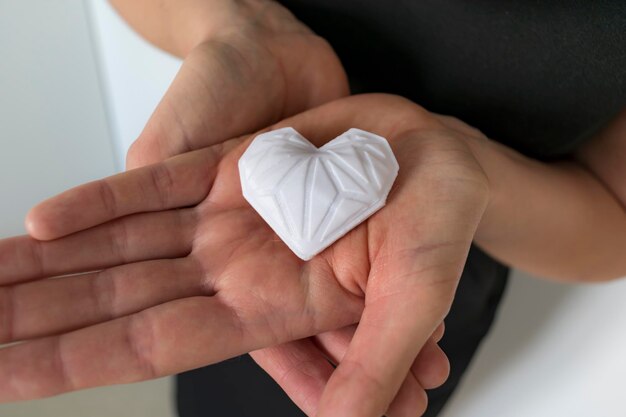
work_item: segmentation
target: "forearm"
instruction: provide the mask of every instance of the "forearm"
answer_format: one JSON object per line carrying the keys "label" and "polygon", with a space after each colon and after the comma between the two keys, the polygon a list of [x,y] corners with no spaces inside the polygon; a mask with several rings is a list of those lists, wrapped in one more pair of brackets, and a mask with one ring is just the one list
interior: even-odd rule
{"label": "forearm", "polygon": [[476,244],[496,258],[510,265],[541,276],[568,281],[591,281],[615,278],[626,275],[626,214],[623,204],[610,189],[595,175],[576,162],[564,162],[548,164],[533,160],[494,142],[471,139],[470,143],[473,151],[488,176],[492,191],[492,198],[475,237]]}

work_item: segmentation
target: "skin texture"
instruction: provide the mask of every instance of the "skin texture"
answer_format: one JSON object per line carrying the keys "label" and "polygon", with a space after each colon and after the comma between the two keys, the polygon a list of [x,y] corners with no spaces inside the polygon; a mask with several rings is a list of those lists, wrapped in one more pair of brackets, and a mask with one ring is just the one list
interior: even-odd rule
{"label": "skin texture", "polygon": [[[155,7],[152,0],[144,5],[145,1],[114,1],[113,3],[139,31],[149,39],[160,41],[157,45],[185,58],[180,71],[140,136],[130,149],[126,167],[131,168],[163,160],[164,158],[213,144],[261,129],[284,118],[332,100],[348,95],[349,89],[343,67],[329,44],[295,19],[289,11],[273,1],[190,0],[182,1],[161,1],[162,7]],[[167,28],[172,25],[189,30],[173,31],[178,37],[167,36]]]}
{"label": "skin texture", "polygon": [[[293,255],[241,196],[236,163],[250,138],[236,139],[71,190],[36,207],[29,216],[31,234],[40,237],[70,236],[45,243],[22,237],[1,242],[1,253],[10,253],[21,262],[2,263],[2,296],[13,309],[2,314],[3,323],[12,322],[2,341],[10,341],[56,334],[0,350],[0,373],[9,376],[0,382],[0,400],[7,401],[50,395],[96,385],[129,382],[173,373],[219,361],[238,354],[299,339],[290,352],[307,352],[317,359],[290,376],[275,369],[274,377],[307,379],[299,402],[309,415],[382,416],[396,396],[405,399],[388,414],[403,416],[423,411],[426,402],[422,384],[414,372],[428,374],[430,364],[415,362],[419,353],[440,357],[430,341],[449,308],[474,232],[490,196],[483,172],[457,132],[447,129],[420,108],[403,99],[386,96],[362,96],[342,100],[305,113],[281,124],[294,126],[318,145],[355,124],[389,137],[402,169],[386,207],[307,264]],[[107,268],[85,276],[43,280],[52,271],[56,274]],[[326,351],[340,364],[334,372],[324,360]],[[310,337],[333,329],[343,329],[322,339]],[[77,247],[84,250],[68,264],[68,254]],[[39,296],[55,301],[54,305],[36,303]],[[263,352],[267,361],[280,348]],[[317,127],[319,119],[329,120],[324,130]],[[431,381],[443,380],[446,375],[430,375]],[[177,243],[163,246],[164,236]],[[355,334],[348,326],[358,323]]]}
{"label": "skin texture", "polygon": [[[594,177],[562,165],[543,167],[495,144],[455,119],[434,115],[403,98],[385,95],[362,95],[335,101],[289,119],[271,128],[293,126],[318,146],[354,125],[388,138],[402,168],[385,208],[306,264],[293,255],[242,198],[236,162],[253,136],[245,136],[73,189],[34,208],[27,217],[30,236],[0,241],[0,291],[4,342],[37,338],[0,350],[0,373],[8,376],[0,382],[0,401],[34,398],[97,385],[128,382],[184,371],[251,351],[279,383],[299,388],[288,392],[309,415],[326,416],[344,415],[367,416],[420,414],[427,403],[423,388],[445,379],[435,358],[442,358],[435,343],[442,331],[438,326],[448,312],[471,241],[507,227],[530,244],[513,261],[524,261],[535,255],[535,268],[554,269],[553,262],[542,264],[546,251],[556,255],[576,250],[580,243],[564,239],[556,250],[545,236],[533,234],[536,228],[570,237],[572,229],[586,230],[584,219],[591,207],[604,212],[585,240],[610,238],[605,229],[622,227],[624,209]],[[527,188],[525,178],[541,169],[547,193],[513,222],[501,216],[503,195],[536,193],[536,187]],[[598,276],[624,270],[622,258],[608,259]],[[51,276],[96,270],[101,272],[46,280]],[[509,161],[506,175],[491,169]],[[507,255],[509,242],[503,240],[501,254]],[[611,242],[598,249],[605,257]],[[333,371],[326,357],[340,365]],[[571,199],[579,206],[559,205]],[[571,260],[561,259],[557,265],[571,264]],[[582,192],[597,199],[579,198]],[[545,212],[544,200],[554,211]]]}
{"label": "skin texture", "polygon": [[[113,0],[116,7],[139,32],[159,45],[181,55],[190,52],[179,75],[128,156],[129,168],[159,161],[178,152],[210,145],[273,123],[273,118],[258,110],[275,109],[280,100],[267,99],[272,95],[256,96],[259,91],[275,91],[284,100],[284,94],[301,104],[297,106],[283,106],[282,118],[294,111],[316,105],[346,93],[345,76],[335,55],[325,42],[316,36],[276,2],[263,0],[160,0],[158,8],[149,0]],[[506,147],[488,140],[478,131],[453,118],[436,116],[475,141],[472,146],[484,169],[490,173],[493,203],[475,238],[477,244],[496,259],[536,275],[562,281],[586,282],[613,279],[626,274],[626,261],[621,250],[626,244],[626,193],[623,189],[626,120],[623,112],[606,130],[582,147],[572,158],[549,164],[529,159]],[[187,65],[196,60],[195,46],[211,45],[213,40],[232,39],[242,42],[229,44],[242,61],[227,60],[224,55],[205,56],[204,65]],[[246,66],[242,62],[257,63],[267,71],[255,70],[242,77],[231,76]],[[260,49],[271,51],[272,59],[260,59],[252,52]],[[213,62],[224,63],[216,71]],[[254,102],[252,111],[246,106]],[[269,79],[265,74],[277,74]]]}
{"label": "skin texture", "polygon": [[[179,73],[141,134],[128,152],[127,167],[133,168],[161,161],[167,157],[219,143],[232,137],[250,133],[286,117],[315,106],[347,95],[349,90],[346,76],[339,60],[326,41],[313,33],[287,10],[274,1],[258,0],[183,0],[155,2],[151,0],[113,0],[112,4],[139,33],[158,46],[184,59]],[[290,397],[304,409],[311,409],[312,393],[324,385],[301,370],[311,363],[324,367],[326,375],[332,369],[316,352],[317,346],[301,347],[302,343],[296,342],[254,352],[252,356],[260,366],[273,376]],[[427,389],[440,385],[448,374],[449,363],[433,338],[416,363],[417,377]],[[354,327],[318,335],[318,346],[335,365],[346,350]],[[412,404],[417,404],[411,415],[418,414],[423,401],[413,401],[412,396],[424,397],[420,386],[413,390],[405,388],[392,407],[409,410]]]}
{"label": "skin texture", "polygon": [[[557,279],[595,280],[617,277],[626,271],[618,253],[626,233],[622,200],[610,187],[621,183],[619,158],[610,173],[599,173],[603,158],[625,137],[620,133],[589,151],[581,151],[580,163],[539,164],[487,140],[477,131],[455,119],[430,114],[403,99],[386,96],[363,96],[342,100],[280,124],[294,126],[319,144],[350,127],[360,127],[390,138],[404,171],[386,209],[307,265],[295,260],[263,223],[237,198],[231,160],[245,145],[246,137],[227,141],[302,110],[347,94],[345,75],[328,45],[270,1],[220,1],[158,2],[157,8],[141,0],[115,3],[132,23],[133,7],[141,11],[134,23],[147,38],[186,58],[182,70],[129,155],[129,168],[145,165],[191,149],[208,148],[70,192],[35,209],[27,220],[30,233],[38,239],[59,239],[41,243],[25,236],[0,242],[0,320],[6,342],[48,336],[0,351],[0,373],[11,376],[0,383],[0,400],[40,397],[82,387],[138,380],[204,365],[253,349],[253,356],[309,415],[381,415],[386,408],[388,417],[419,415],[427,403],[423,389],[436,386],[447,377],[447,360],[436,344],[444,329],[439,324],[449,306],[472,234],[481,247],[505,262]],[[46,277],[103,268],[102,272],[50,280]],[[515,212],[522,201],[537,202],[522,213]],[[234,30],[223,29],[216,21],[235,22]],[[191,31],[166,31],[171,25]],[[335,372],[326,360],[341,364]],[[186,33],[179,40],[171,34]]]}

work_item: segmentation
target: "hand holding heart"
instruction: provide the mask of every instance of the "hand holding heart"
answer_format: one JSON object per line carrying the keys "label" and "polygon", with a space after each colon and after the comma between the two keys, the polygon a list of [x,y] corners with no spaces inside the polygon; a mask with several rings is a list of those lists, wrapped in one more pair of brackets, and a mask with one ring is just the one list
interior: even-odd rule
{"label": "hand holding heart", "polygon": [[304,260],[309,260],[382,207],[397,175],[398,164],[386,139],[368,132],[353,128],[329,142],[318,148],[292,128],[288,127],[261,134],[254,139],[240,159],[238,164],[243,196],[294,253]]}
{"label": "hand holding heart", "polygon": [[[242,197],[237,163],[253,136],[238,138],[70,190],[36,207],[27,218],[31,236],[51,241],[41,242],[25,237],[0,241],[0,256],[17,261],[0,263],[0,295],[12,309],[0,312],[0,322],[11,323],[0,336],[2,342],[38,338],[0,351],[0,401],[39,397],[97,385],[129,382],[176,373],[248,352],[280,383],[307,414],[321,416],[411,416],[426,406],[424,390],[442,383],[445,358],[436,346],[437,329],[450,307],[472,238],[490,197],[487,179],[466,143],[476,132],[432,114],[399,97],[371,95],[342,99],[290,118],[273,127],[293,126],[317,146],[354,126],[388,138],[401,168],[385,207],[307,263],[295,256]],[[51,280],[43,279],[73,272],[101,271]],[[333,370],[326,356],[339,365]]]}

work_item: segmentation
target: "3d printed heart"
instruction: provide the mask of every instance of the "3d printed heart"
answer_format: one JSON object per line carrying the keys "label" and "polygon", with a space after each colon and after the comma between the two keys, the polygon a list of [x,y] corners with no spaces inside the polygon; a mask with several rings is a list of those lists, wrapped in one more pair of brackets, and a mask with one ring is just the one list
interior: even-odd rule
{"label": "3d printed heart", "polygon": [[386,199],[398,172],[398,164],[386,139],[360,129],[351,129],[318,149],[291,127],[260,134],[252,142],[239,161],[240,178],[244,197],[294,253],[304,260],[308,260],[329,246],[385,205]]}

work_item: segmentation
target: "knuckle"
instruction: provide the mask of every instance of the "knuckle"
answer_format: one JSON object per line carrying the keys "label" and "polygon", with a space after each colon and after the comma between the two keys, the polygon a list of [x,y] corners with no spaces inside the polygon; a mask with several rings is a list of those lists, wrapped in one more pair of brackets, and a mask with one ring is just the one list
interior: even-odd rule
{"label": "knuckle", "polygon": [[69,363],[68,356],[67,356],[63,337],[58,336],[53,339],[54,346],[53,350],[55,353],[55,360],[56,372],[59,379],[61,391],[72,391],[80,388],[80,384],[75,378]]}
{"label": "knuckle", "polygon": [[150,166],[149,170],[149,177],[152,190],[155,191],[159,199],[160,206],[164,208],[169,207],[171,194],[174,184],[174,178],[169,168],[166,164],[161,163]]}
{"label": "knuckle", "polygon": [[129,233],[127,221],[124,218],[111,223],[109,241],[111,254],[125,264],[129,262],[130,258],[128,255],[131,245],[130,241],[132,233]]}
{"label": "knuckle", "polygon": [[101,180],[97,181],[97,190],[99,197],[101,201],[101,204],[108,216],[108,217],[113,218],[117,217],[117,202],[115,194],[111,185],[105,178]]}
{"label": "knuckle", "polygon": [[368,387],[367,391],[376,392],[386,392],[388,389],[387,384],[371,372],[359,361],[348,359],[341,360],[340,366],[342,370],[341,376],[345,379],[354,379],[365,383]]}
{"label": "knuckle", "polygon": [[13,301],[13,287],[8,286],[4,288],[0,287],[0,323],[2,323],[2,331],[0,331],[0,344],[10,342],[13,340],[14,329],[15,325],[14,323],[16,315],[14,310],[16,305]]}
{"label": "knuckle", "polygon": [[154,351],[154,332],[152,322],[146,314],[142,313],[138,313],[128,317],[130,318],[126,327],[126,342],[129,353],[130,352],[132,360],[136,368],[136,376],[135,380],[152,379],[159,376],[155,366]]}
{"label": "knuckle", "polygon": [[145,140],[140,138],[134,141],[129,148],[126,155],[126,165],[127,169],[135,168],[144,164],[143,160],[145,153]]}
{"label": "knuckle", "polygon": [[45,272],[46,267],[45,263],[44,246],[43,242],[31,239],[27,247],[30,252],[28,258],[28,262],[32,267],[37,276],[43,276]]}

